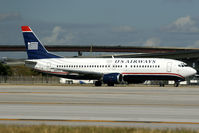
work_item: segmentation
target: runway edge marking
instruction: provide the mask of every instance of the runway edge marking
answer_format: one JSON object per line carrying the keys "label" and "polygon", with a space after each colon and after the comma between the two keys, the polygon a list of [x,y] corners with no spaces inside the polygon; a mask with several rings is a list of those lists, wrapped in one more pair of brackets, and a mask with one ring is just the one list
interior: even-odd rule
{"label": "runway edge marking", "polygon": [[41,121],[46,122],[44,121],[48,122],[46,121],[51,122],[51,121],[54,122],[97,122],[101,123],[99,122],[114,123],[147,123],[151,124],[149,123],[154,124],[190,124],[199,125],[199,122],[179,122],[163,121],[130,121],[114,120],[80,120],[64,119],[16,119],[12,118],[14,119],[10,118],[0,118],[0,121],[39,121],[37,122]]}

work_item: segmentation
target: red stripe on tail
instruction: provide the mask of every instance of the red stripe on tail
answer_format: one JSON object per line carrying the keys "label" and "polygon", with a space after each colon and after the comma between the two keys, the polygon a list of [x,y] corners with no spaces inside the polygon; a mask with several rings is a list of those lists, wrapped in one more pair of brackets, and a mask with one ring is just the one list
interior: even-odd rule
{"label": "red stripe on tail", "polygon": [[26,31],[32,31],[29,26],[22,26],[21,28],[23,32]]}

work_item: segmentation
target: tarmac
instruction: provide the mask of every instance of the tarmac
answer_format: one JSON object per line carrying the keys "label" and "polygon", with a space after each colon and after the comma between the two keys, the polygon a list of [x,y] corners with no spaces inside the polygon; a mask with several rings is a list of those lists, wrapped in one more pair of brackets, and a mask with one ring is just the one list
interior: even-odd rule
{"label": "tarmac", "polygon": [[104,87],[82,86],[61,86],[27,85],[0,85],[0,124],[18,124],[23,125],[38,124],[59,125],[82,126],[107,126],[138,127],[161,128],[195,128],[199,129],[199,87],[145,87]]}

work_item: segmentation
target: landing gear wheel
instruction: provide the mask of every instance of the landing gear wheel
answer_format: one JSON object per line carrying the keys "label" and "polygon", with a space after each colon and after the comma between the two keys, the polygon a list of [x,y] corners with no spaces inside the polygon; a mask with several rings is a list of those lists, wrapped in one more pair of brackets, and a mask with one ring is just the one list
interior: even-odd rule
{"label": "landing gear wheel", "polygon": [[164,82],[160,82],[159,85],[160,87],[164,87],[165,86]]}
{"label": "landing gear wheel", "polygon": [[176,81],[174,84],[174,87],[178,87],[179,86],[179,82]]}
{"label": "landing gear wheel", "polygon": [[102,86],[102,82],[100,81],[96,81],[95,84],[95,86]]}

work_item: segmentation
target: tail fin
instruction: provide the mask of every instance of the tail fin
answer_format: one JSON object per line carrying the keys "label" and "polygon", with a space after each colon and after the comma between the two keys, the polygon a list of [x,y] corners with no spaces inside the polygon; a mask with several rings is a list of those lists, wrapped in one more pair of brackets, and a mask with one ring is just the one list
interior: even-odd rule
{"label": "tail fin", "polygon": [[25,44],[28,57],[28,59],[38,59],[53,58],[62,58],[59,56],[55,55],[48,52],[37,37],[36,36],[29,26],[22,26],[21,28],[22,30]]}

